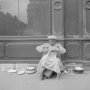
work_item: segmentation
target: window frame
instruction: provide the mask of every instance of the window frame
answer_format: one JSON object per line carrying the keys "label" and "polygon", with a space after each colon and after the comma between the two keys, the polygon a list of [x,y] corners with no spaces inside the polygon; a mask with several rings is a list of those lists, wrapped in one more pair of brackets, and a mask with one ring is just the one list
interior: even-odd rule
{"label": "window frame", "polygon": [[[24,36],[0,36],[1,40],[18,40],[16,39],[21,40],[25,40],[34,38],[37,39],[38,38],[39,39],[40,38],[45,39],[45,36],[46,38],[49,34],[50,35],[52,27],[52,0],[48,0],[49,4],[49,30],[47,35],[37,35],[33,36],[35,35],[28,36],[30,35]],[[20,13],[20,12],[19,11],[19,13]],[[18,17],[18,16],[17,15],[17,17]],[[20,17],[20,16],[19,15],[19,17]]]}

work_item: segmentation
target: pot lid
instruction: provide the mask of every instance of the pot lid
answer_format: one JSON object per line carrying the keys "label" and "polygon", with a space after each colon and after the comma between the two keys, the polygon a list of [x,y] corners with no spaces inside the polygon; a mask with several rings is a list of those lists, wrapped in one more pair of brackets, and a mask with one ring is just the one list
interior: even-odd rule
{"label": "pot lid", "polygon": [[78,70],[83,70],[83,68],[81,67],[76,67],[73,69]]}

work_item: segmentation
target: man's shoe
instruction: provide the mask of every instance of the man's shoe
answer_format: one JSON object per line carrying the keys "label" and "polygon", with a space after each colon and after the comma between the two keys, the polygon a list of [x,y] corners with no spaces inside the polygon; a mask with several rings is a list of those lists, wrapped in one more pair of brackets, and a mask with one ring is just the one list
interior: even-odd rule
{"label": "man's shoe", "polygon": [[42,80],[44,80],[44,76],[39,78]]}

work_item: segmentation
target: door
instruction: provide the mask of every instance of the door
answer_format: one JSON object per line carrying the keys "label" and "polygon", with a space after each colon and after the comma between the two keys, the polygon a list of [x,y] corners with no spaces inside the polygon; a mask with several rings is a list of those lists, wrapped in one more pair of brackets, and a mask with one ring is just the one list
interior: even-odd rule
{"label": "door", "polygon": [[75,62],[86,62],[90,61],[90,0],[64,0],[64,4],[65,10],[64,8],[65,22],[65,27],[64,25],[65,29],[64,28],[65,32],[65,46],[67,50],[67,53],[65,55],[65,59],[66,61]]}
{"label": "door", "polygon": [[64,32],[65,36],[64,39],[65,37],[65,48],[67,49],[67,53],[65,55],[65,60],[67,61],[71,61],[78,62],[82,60],[82,45],[81,47],[82,43],[81,45],[82,41],[82,22],[83,24],[82,19],[83,19],[82,15],[83,17],[82,13],[83,14],[82,12],[83,8],[82,10],[82,5],[83,1],[81,0],[64,0],[64,4],[65,10],[64,8],[65,12],[64,10],[65,19],[65,23],[64,21],[65,25],[64,23],[65,30],[65,34]]}
{"label": "door", "polygon": [[83,3],[83,42],[82,40],[83,47],[82,45],[83,49],[83,57],[82,58],[86,61],[90,61],[90,0],[84,0]]}

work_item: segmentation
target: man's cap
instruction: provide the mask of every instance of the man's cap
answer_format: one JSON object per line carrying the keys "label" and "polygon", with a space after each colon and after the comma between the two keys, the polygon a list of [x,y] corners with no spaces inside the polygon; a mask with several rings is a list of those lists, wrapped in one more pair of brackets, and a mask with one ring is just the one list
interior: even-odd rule
{"label": "man's cap", "polygon": [[56,39],[56,37],[57,36],[51,35],[46,38],[50,39]]}

